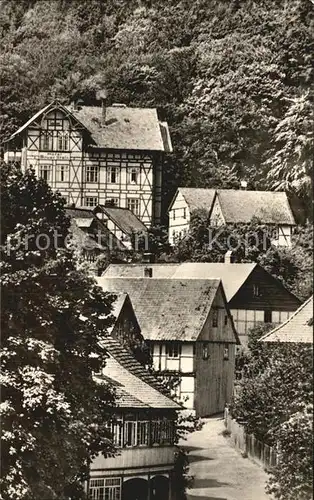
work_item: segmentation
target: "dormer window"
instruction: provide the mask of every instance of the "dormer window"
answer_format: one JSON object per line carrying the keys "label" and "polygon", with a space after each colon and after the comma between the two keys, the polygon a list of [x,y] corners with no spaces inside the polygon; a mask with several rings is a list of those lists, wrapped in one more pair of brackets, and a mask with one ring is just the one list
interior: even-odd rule
{"label": "dormer window", "polygon": [[186,219],[186,209],[184,206],[183,211],[183,218]]}
{"label": "dormer window", "polygon": [[204,343],[202,349],[202,359],[204,360],[208,360],[209,356],[209,345],[208,343]]}
{"label": "dormer window", "polygon": [[260,292],[259,285],[257,284],[253,284],[253,295],[254,297],[258,297],[260,296]]}

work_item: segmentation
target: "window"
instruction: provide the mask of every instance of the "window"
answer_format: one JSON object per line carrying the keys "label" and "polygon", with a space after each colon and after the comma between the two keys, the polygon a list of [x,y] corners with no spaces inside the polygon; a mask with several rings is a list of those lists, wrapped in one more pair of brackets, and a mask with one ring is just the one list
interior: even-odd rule
{"label": "window", "polygon": [[53,137],[52,133],[46,132],[44,134],[43,132],[40,138],[40,149],[44,151],[54,150],[53,149]]}
{"label": "window", "polygon": [[95,183],[99,182],[98,181],[99,175],[99,167],[94,165],[90,165],[86,167],[86,182]]}
{"label": "window", "polygon": [[131,184],[138,184],[139,178],[139,169],[135,167],[133,167],[129,169],[129,180]]}
{"label": "window", "polygon": [[173,213],[173,220],[175,220],[175,208],[172,213]]}
{"label": "window", "polygon": [[168,358],[178,358],[181,353],[181,344],[180,344],[176,342],[172,342],[174,343],[167,344],[166,347],[166,353]]}
{"label": "window", "polygon": [[61,151],[65,151],[69,150],[69,138],[68,133],[61,133],[58,135],[57,142],[57,149]]}
{"label": "window", "polygon": [[56,181],[63,182],[68,181],[69,179],[69,166],[67,165],[57,165],[56,176]]}
{"label": "window", "polygon": [[108,198],[107,200],[106,198],[105,205],[107,207],[115,207],[113,206],[118,207],[119,205],[119,198]]}
{"label": "window", "polygon": [[209,347],[208,343],[204,343],[202,349],[202,359],[205,360],[209,359]]}
{"label": "window", "polygon": [[160,444],[161,440],[161,423],[160,419],[153,419],[151,423],[151,444]]}
{"label": "window", "polygon": [[149,422],[147,421],[138,421],[137,424],[137,445],[140,446],[148,446],[149,438]]}
{"label": "window", "polygon": [[117,419],[113,426],[113,441],[116,446],[122,447],[123,445],[123,424],[122,419]]}
{"label": "window", "polygon": [[92,207],[97,206],[98,202],[98,198],[96,197],[86,197],[85,200],[85,206]]}
{"label": "window", "polygon": [[119,181],[119,168],[117,167],[109,167],[107,173],[107,182],[113,184],[120,182]]}
{"label": "window", "polygon": [[255,284],[253,284],[253,295],[254,297],[258,297],[260,294],[259,285]]}
{"label": "window", "polygon": [[186,208],[183,208],[183,218],[186,219]]}
{"label": "window", "polygon": [[224,354],[223,359],[225,360],[229,360],[229,346],[228,344],[224,344]]}
{"label": "window", "polygon": [[267,323],[271,323],[272,321],[272,311],[270,310],[265,310],[264,313],[264,322]]}
{"label": "window", "polygon": [[218,327],[218,308],[213,308],[212,322],[212,326],[214,327]]}
{"label": "window", "polygon": [[89,485],[89,498],[92,500],[121,500],[121,478],[115,478],[111,477],[109,478],[103,478],[91,479]]}
{"label": "window", "polygon": [[48,182],[51,182],[52,172],[52,166],[50,165],[40,165],[39,173],[39,177],[44,180]]}
{"label": "window", "polygon": [[224,320],[224,325],[227,326],[228,322],[228,315],[225,315]]}
{"label": "window", "polygon": [[131,211],[137,216],[141,215],[140,214],[140,200],[135,198],[128,198],[127,201],[127,208]]}
{"label": "window", "polygon": [[124,445],[128,447],[135,446],[136,446],[136,440],[137,434],[136,430],[137,426],[136,417],[133,415],[131,415],[126,417],[126,419],[124,423]]}

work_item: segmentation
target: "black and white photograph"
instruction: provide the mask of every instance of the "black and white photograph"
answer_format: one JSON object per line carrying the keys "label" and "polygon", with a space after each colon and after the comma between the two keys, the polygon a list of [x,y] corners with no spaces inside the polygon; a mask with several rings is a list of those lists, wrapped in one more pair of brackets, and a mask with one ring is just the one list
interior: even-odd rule
{"label": "black and white photograph", "polygon": [[0,404],[1,450],[0,500],[313,500],[313,185],[314,163],[314,0],[0,0],[0,98],[1,400]]}

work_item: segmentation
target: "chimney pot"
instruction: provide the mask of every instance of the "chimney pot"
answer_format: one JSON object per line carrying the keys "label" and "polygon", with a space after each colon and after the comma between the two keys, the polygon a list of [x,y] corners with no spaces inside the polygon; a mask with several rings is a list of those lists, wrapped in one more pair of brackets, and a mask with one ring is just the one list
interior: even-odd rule
{"label": "chimney pot", "polygon": [[228,263],[228,264],[232,263],[232,251],[230,250],[228,251],[227,251],[224,257],[224,263]]}

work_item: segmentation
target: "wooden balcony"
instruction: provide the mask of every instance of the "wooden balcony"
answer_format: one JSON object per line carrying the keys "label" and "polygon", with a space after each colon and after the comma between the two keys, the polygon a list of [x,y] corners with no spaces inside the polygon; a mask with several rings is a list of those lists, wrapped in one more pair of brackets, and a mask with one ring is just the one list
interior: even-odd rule
{"label": "wooden balcony", "polygon": [[121,450],[121,454],[114,457],[105,458],[101,455],[95,458],[91,466],[91,471],[100,470],[140,468],[142,467],[147,468],[157,466],[168,466],[174,464],[175,452],[175,446],[157,446],[155,447],[143,447],[125,448]]}

